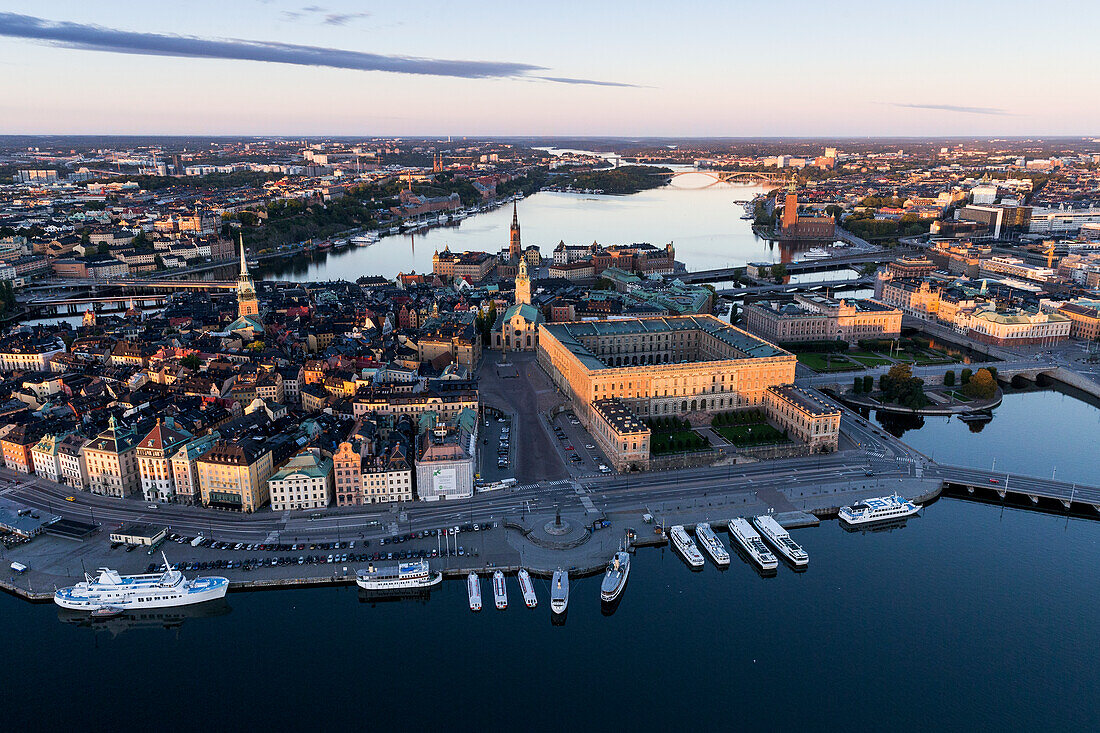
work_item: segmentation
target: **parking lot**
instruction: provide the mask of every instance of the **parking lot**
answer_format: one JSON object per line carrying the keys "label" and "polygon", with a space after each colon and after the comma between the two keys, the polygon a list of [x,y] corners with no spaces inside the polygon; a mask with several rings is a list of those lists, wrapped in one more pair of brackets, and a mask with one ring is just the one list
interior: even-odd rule
{"label": "parking lot", "polygon": [[489,484],[515,476],[514,464],[515,448],[512,437],[513,426],[510,416],[502,415],[494,411],[486,410],[486,417],[479,427],[481,434],[479,469],[482,483]]}
{"label": "parking lot", "polygon": [[566,462],[574,473],[580,475],[600,473],[611,473],[610,464],[591,436],[570,410],[557,415],[551,423],[551,430],[556,438],[557,446],[564,456]]}

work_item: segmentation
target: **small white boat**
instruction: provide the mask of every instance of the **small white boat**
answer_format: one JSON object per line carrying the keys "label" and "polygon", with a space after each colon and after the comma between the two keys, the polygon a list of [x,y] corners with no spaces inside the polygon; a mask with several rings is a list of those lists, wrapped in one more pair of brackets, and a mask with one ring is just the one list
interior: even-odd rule
{"label": "small white boat", "polygon": [[521,568],[517,575],[519,584],[525,603],[528,608],[535,608],[537,605],[537,598],[531,577],[526,569]]}
{"label": "small white boat", "polygon": [[621,550],[614,555],[605,572],[604,578],[601,584],[601,601],[609,604],[616,601],[621,594],[629,577],[630,565],[630,554]]}
{"label": "small white boat", "polygon": [[678,550],[687,564],[693,568],[701,567],[704,563],[704,558],[694,542],[682,525],[674,525],[670,531],[670,538],[674,547]]}
{"label": "small white boat", "polygon": [[497,609],[502,610],[506,609],[508,604],[504,573],[497,569],[493,574],[493,589],[495,605]]}
{"label": "small white boat", "polygon": [[469,600],[469,606],[471,611],[476,612],[482,610],[482,603],[480,581],[479,576],[473,572],[469,572],[467,580],[467,585]]}
{"label": "small white boat", "polygon": [[789,533],[771,515],[761,515],[754,518],[753,523],[767,541],[773,546],[788,560],[797,567],[805,567],[808,563],[808,553],[790,537]]}
{"label": "small white boat", "polygon": [[732,520],[728,523],[729,533],[742,547],[749,555],[752,560],[764,570],[775,570],[778,566],[778,562],[775,556],[764,543],[759,534],[745,518],[739,517]]}
{"label": "small white boat", "polygon": [[696,524],[695,533],[697,542],[718,566],[725,567],[730,564],[730,556],[725,547],[715,533],[709,523],[703,523]]}
{"label": "small white boat", "polygon": [[554,613],[560,615],[565,613],[567,609],[569,596],[569,578],[567,572],[559,568],[555,572],[552,579],[551,588],[551,608]]}

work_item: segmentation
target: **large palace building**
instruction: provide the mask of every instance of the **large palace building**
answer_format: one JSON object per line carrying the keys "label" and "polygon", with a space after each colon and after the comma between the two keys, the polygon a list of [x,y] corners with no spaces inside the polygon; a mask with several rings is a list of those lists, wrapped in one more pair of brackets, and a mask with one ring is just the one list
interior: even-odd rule
{"label": "large palace building", "polygon": [[617,466],[643,466],[648,459],[649,430],[640,421],[652,418],[755,408],[772,412],[776,402],[768,389],[794,383],[796,356],[710,315],[681,316],[542,324],[539,329],[538,362],[572,403],[576,413]]}

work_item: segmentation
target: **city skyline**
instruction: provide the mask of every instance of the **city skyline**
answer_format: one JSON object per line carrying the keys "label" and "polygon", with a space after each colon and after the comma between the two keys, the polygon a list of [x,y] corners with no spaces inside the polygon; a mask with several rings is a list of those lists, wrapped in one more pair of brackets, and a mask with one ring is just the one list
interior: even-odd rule
{"label": "city skyline", "polygon": [[1096,99],[1078,93],[1082,70],[1096,66],[1096,49],[1062,39],[1061,19],[1071,15],[1085,27],[1096,10],[1055,2],[1029,20],[1018,52],[1008,43],[1020,34],[1025,5],[1010,2],[995,13],[937,2],[903,18],[885,17],[870,3],[848,3],[837,9],[798,3],[780,17],[766,7],[693,5],[678,12],[650,4],[529,8],[490,3],[478,14],[434,3],[418,7],[372,7],[350,2],[303,3],[274,0],[221,6],[207,1],[167,7],[127,3],[93,8],[70,2],[42,2],[30,13],[0,12],[0,61],[10,73],[2,134],[410,135],[820,136],[1091,135],[1097,111]]}

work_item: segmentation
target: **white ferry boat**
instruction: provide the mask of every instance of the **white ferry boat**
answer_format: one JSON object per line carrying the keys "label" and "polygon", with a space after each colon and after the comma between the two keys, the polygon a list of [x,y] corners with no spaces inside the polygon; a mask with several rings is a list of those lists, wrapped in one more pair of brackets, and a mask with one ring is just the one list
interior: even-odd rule
{"label": "white ferry boat", "polygon": [[842,507],[839,512],[839,518],[848,525],[857,526],[886,521],[902,519],[917,513],[922,507],[895,494],[890,496],[865,499],[850,506]]}
{"label": "white ferry boat", "polygon": [[369,232],[354,236],[350,240],[351,243],[357,246],[364,247],[373,245],[379,241],[378,235],[374,232]]}
{"label": "white ferry boat", "polygon": [[696,525],[695,530],[695,536],[698,543],[718,566],[725,567],[729,565],[730,561],[730,556],[728,552],[709,524],[704,522]]}
{"label": "white ferry boat", "polygon": [[442,582],[442,573],[437,571],[433,575],[430,571],[429,564],[426,560],[418,560],[380,567],[369,565],[367,569],[356,570],[356,582],[359,587],[369,591],[382,591],[427,588]]}
{"label": "white ferry boat", "polygon": [[567,572],[559,568],[555,572],[552,579],[551,588],[551,608],[554,613],[560,615],[565,613],[567,609],[569,596],[569,578]]}
{"label": "white ferry boat", "polygon": [[804,549],[790,537],[789,533],[771,515],[763,515],[754,517],[753,522],[760,534],[788,560],[797,567],[805,567],[808,563],[808,555]]}
{"label": "white ferry boat", "polygon": [[612,603],[620,596],[628,579],[630,567],[630,554],[624,551],[618,551],[613,557],[607,568],[601,587],[601,600],[606,603]]}
{"label": "white ferry boat", "polygon": [[85,582],[55,591],[54,602],[62,608],[89,612],[107,608],[125,611],[136,609],[160,608],[190,605],[224,598],[230,583],[225,577],[207,576],[189,580],[180,571],[172,570],[163,553],[165,572],[158,573],[124,576],[109,568],[101,568],[94,578],[85,573]]}
{"label": "white ferry boat", "polygon": [[744,549],[755,563],[763,570],[775,570],[778,565],[777,559],[764,543],[760,535],[745,518],[739,517],[732,520],[728,523],[729,533]]}
{"label": "white ferry boat", "polygon": [[802,254],[802,259],[807,260],[822,259],[830,257],[829,253],[824,249],[819,247],[815,247]]}
{"label": "white ferry boat", "polygon": [[689,566],[696,568],[701,567],[704,563],[704,558],[695,543],[682,525],[674,525],[670,531],[670,536],[672,543],[680,553]]}
{"label": "white ferry boat", "polygon": [[537,605],[537,598],[531,577],[526,569],[521,568],[518,572],[518,581],[525,604],[529,608],[535,608]]}
{"label": "white ferry boat", "polygon": [[473,572],[469,572],[467,580],[467,585],[469,600],[469,606],[471,611],[476,612],[482,610],[482,603],[480,581],[479,576]]}
{"label": "white ferry boat", "polygon": [[508,604],[505,578],[502,571],[496,570],[493,575],[493,589],[495,605],[497,609],[502,610],[506,609]]}

